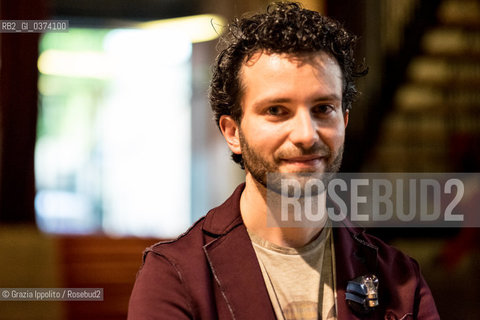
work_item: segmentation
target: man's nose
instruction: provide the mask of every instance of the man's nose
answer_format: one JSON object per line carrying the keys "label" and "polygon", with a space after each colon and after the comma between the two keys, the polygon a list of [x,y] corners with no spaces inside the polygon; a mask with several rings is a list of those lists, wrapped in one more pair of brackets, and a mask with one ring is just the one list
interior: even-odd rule
{"label": "man's nose", "polygon": [[317,129],[317,125],[315,120],[312,116],[309,110],[303,110],[297,110],[297,113],[293,119],[291,131],[290,135],[290,139],[293,144],[299,147],[306,149],[311,148],[314,144],[318,142],[320,138]]}

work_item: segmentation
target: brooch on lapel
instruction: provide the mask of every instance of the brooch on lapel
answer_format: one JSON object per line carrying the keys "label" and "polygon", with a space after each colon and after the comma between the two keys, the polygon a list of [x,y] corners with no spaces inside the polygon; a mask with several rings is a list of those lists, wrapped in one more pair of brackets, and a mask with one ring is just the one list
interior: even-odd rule
{"label": "brooch on lapel", "polygon": [[352,310],[361,314],[365,314],[373,310],[379,304],[378,297],[378,278],[372,274],[368,274],[370,275],[361,276],[349,281],[347,286],[346,293],[346,299],[347,303]]}

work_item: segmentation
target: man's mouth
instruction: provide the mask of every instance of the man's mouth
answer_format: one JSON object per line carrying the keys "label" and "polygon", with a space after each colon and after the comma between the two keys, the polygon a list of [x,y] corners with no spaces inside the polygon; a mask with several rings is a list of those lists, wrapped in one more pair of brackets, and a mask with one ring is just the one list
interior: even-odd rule
{"label": "man's mouth", "polygon": [[325,156],[317,155],[306,155],[302,156],[293,157],[282,159],[283,160],[281,161],[288,165],[292,165],[298,167],[306,167],[304,168],[316,167],[325,161],[326,157]]}

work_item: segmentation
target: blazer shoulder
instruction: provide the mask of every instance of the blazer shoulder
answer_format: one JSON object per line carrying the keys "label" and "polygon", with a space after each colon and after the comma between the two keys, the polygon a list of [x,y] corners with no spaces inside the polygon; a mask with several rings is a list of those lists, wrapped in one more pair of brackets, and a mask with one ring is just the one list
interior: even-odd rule
{"label": "blazer shoulder", "polygon": [[144,263],[146,258],[149,254],[159,255],[168,260],[176,260],[184,258],[188,259],[198,251],[203,253],[204,238],[202,229],[205,218],[204,216],[198,220],[186,231],[174,239],[161,241],[154,244],[145,250],[143,256]]}

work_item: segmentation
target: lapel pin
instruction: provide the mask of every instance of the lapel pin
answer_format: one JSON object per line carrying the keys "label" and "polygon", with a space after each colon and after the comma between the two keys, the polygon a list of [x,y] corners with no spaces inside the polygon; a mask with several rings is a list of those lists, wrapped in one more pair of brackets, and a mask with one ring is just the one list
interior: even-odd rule
{"label": "lapel pin", "polygon": [[365,314],[373,310],[379,304],[378,297],[378,278],[372,274],[368,274],[370,275],[361,276],[354,279],[348,282],[346,293],[346,300],[348,305],[355,311],[362,314]]}

